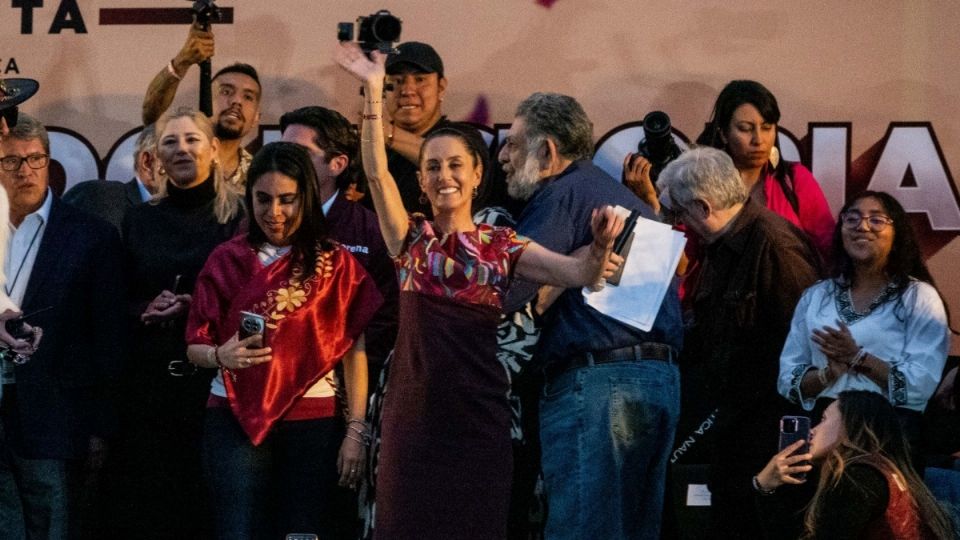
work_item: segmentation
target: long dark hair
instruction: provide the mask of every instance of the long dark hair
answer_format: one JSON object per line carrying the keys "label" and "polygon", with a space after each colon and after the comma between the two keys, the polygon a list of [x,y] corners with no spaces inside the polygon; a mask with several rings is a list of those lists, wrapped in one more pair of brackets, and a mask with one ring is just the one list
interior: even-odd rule
{"label": "long dark hair", "polygon": [[[248,170],[245,200],[248,208],[253,215],[253,193],[256,182],[266,173],[277,172],[296,180],[299,202],[300,226],[291,234],[291,244],[294,255],[301,259],[306,277],[312,275],[317,258],[317,251],[332,249],[333,245],[328,233],[328,229],[317,190],[317,176],[307,151],[298,144],[285,142],[274,142],[263,146],[254,157]],[[257,224],[255,219],[251,219],[247,238],[252,244],[257,245],[267,242],[266,236]]]}
{"label": "long dark hair", "polygon": [[822,510],[822,495],[838,485],[848,465],[863,462],[881,467],[887,474],[897,474],[905,481],[918,513],[921,524],[929,528],[937,539],[954,538],[951,521],[912,466],[909,446],[894,408],[882,394],[861,390],[849,390],[839,393],[837,402],[843,428],[838,444],[829,452],[822,466],[818,488],[809,506],[804,520],[805,538],[815,537],[817,521]]}
{"label": "long dark hair", "polygon": [[[729,128],[735,110],[745,104],[751,104],[757,109],[764,121],[775,125],[779,123],[781,115],[777,101],[773,93],[760,83],[752,80],[735,80],[728,83],[719,94],[713,108],[712,114],[703,131],[696,140],[697,144],[711,146],[720,150],[728,151],[721,134]],[[772,171],[774,176],[791,205],[798,212],[798,201],[794,190],[788,182],[788,164],[785,159],[780,159]],[[774,136],[774,147],[780,152],[779,139]]]}

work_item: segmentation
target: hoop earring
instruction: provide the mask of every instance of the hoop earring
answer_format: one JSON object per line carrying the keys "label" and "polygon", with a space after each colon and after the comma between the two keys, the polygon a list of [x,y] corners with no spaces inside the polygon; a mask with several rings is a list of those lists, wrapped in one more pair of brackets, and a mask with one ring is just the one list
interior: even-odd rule
{"label": "hoop earring", "polygon": [[472,191],[472,198],[475,199],[478,197],[479,190],[478,189],[479,186],[474,186],[473,190]]}
{"label": "hoop earring", "polygon": [[425,205],[429,203],[429,201],[425,193],[422,190],[418,200],[421,205]]}

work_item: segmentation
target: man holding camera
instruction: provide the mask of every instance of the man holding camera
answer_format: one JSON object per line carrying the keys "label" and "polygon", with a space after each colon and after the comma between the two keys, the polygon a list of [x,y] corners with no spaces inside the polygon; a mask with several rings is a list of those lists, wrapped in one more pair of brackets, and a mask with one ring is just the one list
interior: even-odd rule
{"label": "man holding camera", "polygon": [[[227,182],[240,190],[245,188],[246,175],[252,156],[243,147],[242,142],[259,122],[262,90],[256,69],[247,64],[235,63],[219,70],[212,78],[213,92],[213,119],[216,135],[220,142],[218,164]],[[176,94],[177,88],[192,64],[200,64],[214,55],[214,36],[211,30],[203,30],[196,22],[190,29],[186,41],[180,51],[151,81],[144,99],[142,110],[142,119],[145,126],[156,122],[170,106]]]}
{"label": "man holding camera", "polygon": [[411,41],[400,44],[397,48],[398,52],[389,56],[386,62],[386,110],[391,118],[384,128],[388,159],[388,168],[396,180],[404,205],[408,212],[421,212],[431,219],[433,210],[421,190],[416,176],[419,160],[419,153],[425,136],[436,129],[450,125],[450,121],[442,114],[442,104],[447,86],[442,60],[433,47],[424,43]]}
{"label": "man holding camera", "polygon": [[94,476],[104,460],[105,438],[113,431],[113,409],[109,405],[110,385],[119,372],[122,355],[124,294],[119,233],[108,224],[57,200],[49,188],[50,145],[46,129],[36,120],[21,112],[16,125],[0,141],[0,180],[10,201],[9,215],[12,238],[4,266],[7,294],[27,315],[29,323],[44,328],[44,342],[29,358],[4,358],[2,368],[3,395],[0,404],[0,530],[5,538],[65,538],[80,509],[77,490],[69,489],[71,478]]}
{"label": "man holding camera", "polygon": [[[545,385],[540,404],[542,459],[548,502],[547,539],[602,538],[606,539],[659,538],[666,468],[679,410],[679,377],[676,358],[682,344],[682,330],[676,286],[670,288],[649,333],[623,324],[586,305],[580,289],[564,290],[545,314],[537,355],[544,366]],[[591,163],[593,144],[592,123],[573,97],[537,92],[521,102],[498,158],[507,176],[508,191],[513,197],[529,201],[518,222],[517,232],[556,252],[567,253],[590,246],[589,224],[592,210],[604,204],[619,205],[650,218],[654,213],[623,186]],[[516,281],[503,307],[507,313],[536,297],[537,285]]]}

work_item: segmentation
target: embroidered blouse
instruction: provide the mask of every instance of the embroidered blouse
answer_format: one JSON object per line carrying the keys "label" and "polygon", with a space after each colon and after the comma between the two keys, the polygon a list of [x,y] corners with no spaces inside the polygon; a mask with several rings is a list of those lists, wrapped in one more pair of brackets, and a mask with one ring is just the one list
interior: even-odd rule
{"label": "embroidered blouse", "polygon": [[510,228],[479,224],[473,231],[437,236],[432,223],[421,214],[413,214],[410,219],[410,226],[403,250],[395,260],[401,292],[414,292],[446,297],[466,303],[484,305],[498,309],[502,308],[502,299],[512,277],[514,268],[529,240],[518,235]]}
{"label": "embroidered blouse", "polygon": [[[889,288],[873,302],[867,313],[856,313],[850,304],[848,287],[833,280],[823,280],[806,290],[796,307],[788,336],[781,355],[778,388],[779,394],[811,411],[818,397],[835,398],[843,390],[867,390],[885,394],[894,406],[922,411],[938,385],[948,352],[949,338],[945,308],[936,290],[925,282],[911,280],[899,301]],[[799,387],[806,371],[827,366],[827,359],[811,339],[812,331],[826,326],[837,327],[837,320],[844,320],[857,344],[872,355],[888,363],[891,367],[887,387],[883,389],[865,374],[852,371],[844,374],[817,396],[804,396]]]}

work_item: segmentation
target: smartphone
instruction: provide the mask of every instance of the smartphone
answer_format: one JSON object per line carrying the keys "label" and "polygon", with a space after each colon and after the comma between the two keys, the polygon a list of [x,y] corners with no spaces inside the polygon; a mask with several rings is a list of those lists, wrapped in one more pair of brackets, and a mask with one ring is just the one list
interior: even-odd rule
{"label": "smartphone", "polygon": [[239,331],[239,339],[242,340],[254,335],[264,335],[266,328],[266,320],[262,315],[244,311],[240,311],[241,317]]}
{"label": "smartphone", "polygon": [[[799,440],[806,441],[794,454],[801,454],[809,452],[810,426],[810,418],[803,416],[783,416],[780,421],[779,449],[782,450]],[[796,473],[794,476],[801,479],[806,477],[806,473]]]}

